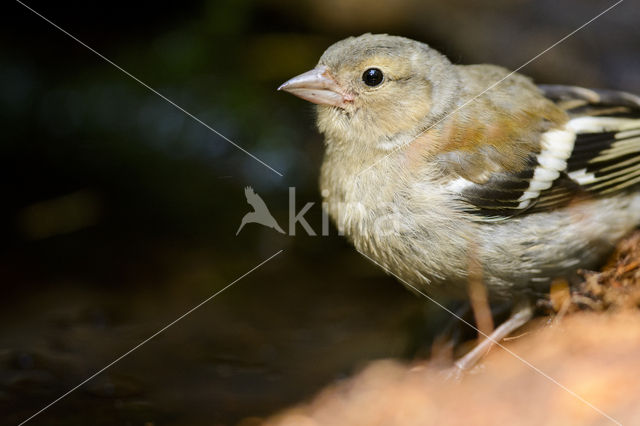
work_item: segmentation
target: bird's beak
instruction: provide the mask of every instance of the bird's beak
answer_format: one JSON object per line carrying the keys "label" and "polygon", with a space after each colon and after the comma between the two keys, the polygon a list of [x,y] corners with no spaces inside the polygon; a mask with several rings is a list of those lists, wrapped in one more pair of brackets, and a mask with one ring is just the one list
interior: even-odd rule
{"label": "bird's beak", "polygon": [[349,103],[353,101],[353,95],[345,91],[330,74],[326,66],[321,65],[309,71],[292,78],[281,85],[277,90],[283,90],[308,101],[318,104],[335,106],[343,108]]}

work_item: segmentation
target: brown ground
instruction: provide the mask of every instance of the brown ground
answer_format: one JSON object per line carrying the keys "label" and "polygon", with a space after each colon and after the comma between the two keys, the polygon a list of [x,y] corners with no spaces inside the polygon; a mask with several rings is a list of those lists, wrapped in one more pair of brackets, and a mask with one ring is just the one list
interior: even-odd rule
{"label": "brown ground", "polygon": [[[459,425],[490,425],[497,424],[554,425],[638,424],[640,420],[640,380],[640,290],[640,230],[620,243],[616,252],[600,273],[588,272],[581,287],[572,293],[561,282],[554,286],[551,296],[552,314],[532,321],[520,335],[504,343],[507,349],[494,348],[481,365],[459,383],[444,380],[442,371],[428,362],[410,365],[392,361],[375,361],[354,377],[328,387],[312,400],[266,420],[265,424],[270,426],[309,425],[421,425],[436,424]],[[245,419],[243,426],[262,423],[261,419]]]}

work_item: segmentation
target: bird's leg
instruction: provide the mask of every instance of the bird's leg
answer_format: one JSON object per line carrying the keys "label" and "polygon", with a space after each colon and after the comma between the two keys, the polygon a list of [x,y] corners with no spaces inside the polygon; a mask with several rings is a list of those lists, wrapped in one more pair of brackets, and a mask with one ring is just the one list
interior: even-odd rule
{"label": "bird's leg", "polygon": [[458,376],[460,376],[475,366],[490,349],[504,338],[527,322],[532,318],[534,311],[532,304],[528,302],[517,304],[514,308],[510,317],[493,331],[490,335],[483,340],[469,352],[455,362],[455,369]]}
{"label": "bird's leg", "polygon": [[453,310],[453,316],[449,319],[444,327],[442,332],[435,336],[431,346],[431,360],[438,362],[442,359],[446,364],[450,364],[454,347],[462,340],[462,336],[466,331],[465,327],[469,327],[465,318],[471,311],[471,304],[466,300],[465,302]]}
{"label": "bird's leg", "polygon": [[[475,330],[471,323],[473,320],[469,317],[473,308],[469,301],[466,301],[453,310],[453,315],[445,324],[442,332],[438,334],[437,339],[443,341],[450,339],[455,346],[460,340],[466,332],[467,329],[471,330]],[[513,311],[512,304],[503,303],[492,306],[491,311],[494,317],[504,317],[509,310]]]}
{"label": "bird's leg", "polygon": [[442,339],[446,339],[449,335],[454,342],[462,332],[460,329],[461,324],[464,328],[465,324],[460,322],[460,318],[465,318],[471,311],[471,305],[468,301],[464,301],[458,308],[453,311],[454,315],[448,321],[440,335]]}

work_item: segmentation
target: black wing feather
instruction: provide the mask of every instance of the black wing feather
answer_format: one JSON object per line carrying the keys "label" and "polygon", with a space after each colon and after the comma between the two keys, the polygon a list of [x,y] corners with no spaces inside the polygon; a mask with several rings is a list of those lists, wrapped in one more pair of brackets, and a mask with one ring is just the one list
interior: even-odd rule
{"label": "black wing feather", "polygon": [[[566,160],[566,169],[561,171],[549,187],[538,191],[529,192],[537,170],[542,167],[536,155],[531,156],[525,169],[517,173],[497,173],[482,184],[469,183],[457,194],[466,207],[464,210],[472,213],[482,220],[499,220],[518,215],[549,211],[567,205],[579,196],[597,197],[608,196],[616,192],[634,190],[640,185],[640,97],[629,93],[610,90],[599,90],[568,86],[543,85],[539,86],[543,94],[565,110],[571,119],[567,127],[575,131],[575,141],[571,154]],[[526,199],[525,193],[537,195],[533,198]]]}

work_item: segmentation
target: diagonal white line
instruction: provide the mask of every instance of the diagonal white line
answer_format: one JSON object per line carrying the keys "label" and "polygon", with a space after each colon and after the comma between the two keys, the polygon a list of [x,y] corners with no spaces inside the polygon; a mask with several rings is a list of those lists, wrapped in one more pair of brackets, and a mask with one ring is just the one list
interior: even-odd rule
{"label": "diagonal white line", "polygon": [[422,295],[430,301],[450,314],[454,317],[473,329],[478,333],[532,369],[536,372],[556,385],[588,406],[617,425],[623,426],[622,424],[594,405],[541,370],[488,335],[483,332],[455,313],[446,307],[388,269],[364,253],[359,251],[360,254],[372,262],[403,283]]}
{"label": "diagonal white line", "polygon": [[129,350],[101,369],[96,372],[68,391],[17,425],[22,426],[79,388],[106,370],[126,357],[133,352],[141,347],[196,310],[220,294],[233,285],[265,264],[284,251],[280,250],[262,262],[221,289],[162,328]]}
{"label": "diagonal white line", "polygon": [[76,37],[53,22],[49,19],[21,1],[17,0],[15,1],[20,4],[80,44],[110,64],[114,67],[146,88],[176,108],[220,137],[237,148],[275,173],[282,177],[284,175],[272,167],[259,158],[231,140],[215,129],[167,97],[144,82],[123,68]]}
{"label": "diagonal white line", "polygon": [[364,172],[389,156],[408,145],[414,140],[418,138],[423,134],[430,130],[453,114],[460,110],[483,95],[490,90],[494,88],[529,64],[568,39],[587,26],[623,2],[625,0],[619,0],[582,25],[571,32],[544,50],[508,74],[504,77],[488,87],[479,94],[468,100],[422,131],[414,138],[409,142],[401,145],[395,148],[390,152],[363,169],[355,176],[358,177]]}

